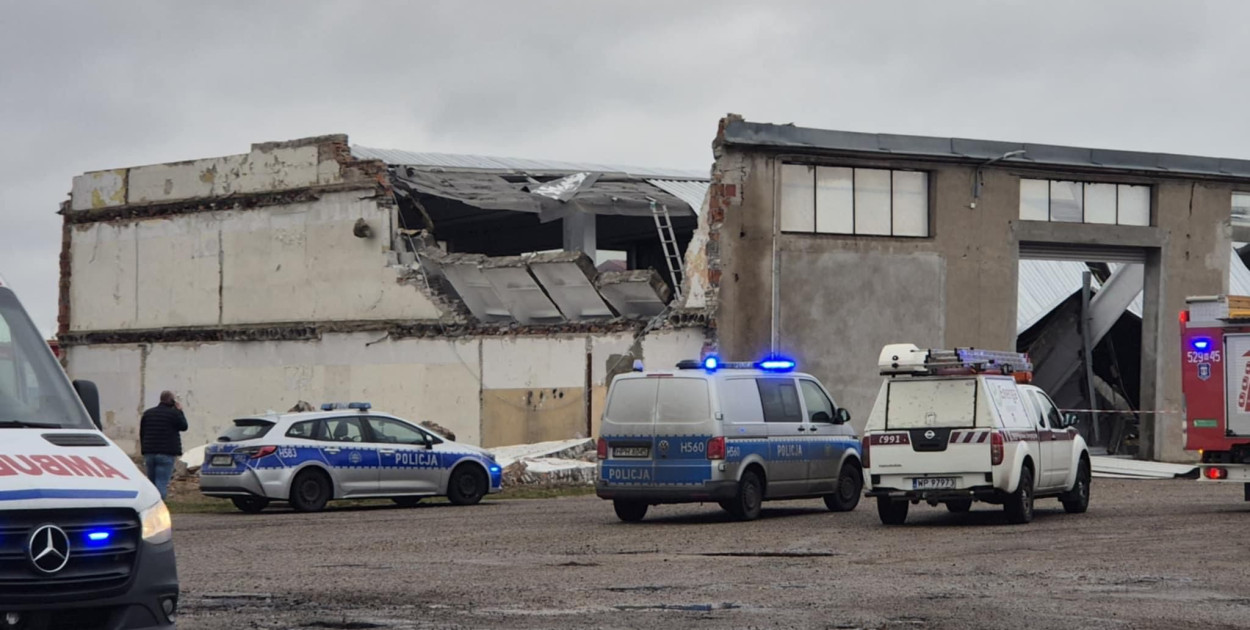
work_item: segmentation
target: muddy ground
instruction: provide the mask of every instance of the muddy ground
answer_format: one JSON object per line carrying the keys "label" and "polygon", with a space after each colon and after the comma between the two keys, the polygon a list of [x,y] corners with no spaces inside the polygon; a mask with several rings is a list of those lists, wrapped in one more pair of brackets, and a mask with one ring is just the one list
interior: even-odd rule
{"label": "muddy ground", "polygon": [[1239,486],[1182,481],[1095,481],[1088,514],[1066,515],[1056,500],[1039,501],[1036,522],[1025,526],[1007,525],[998,507],[979,504],[966,516],[916,505],[905,527],[883,527],[867,500],[852,513],[830,514],[819,501],[770,502],[758,522],[734,523],[714,505],[660,506],[638,525],[618,522],[609,504],[592,496],[483,502],[480,506],[355,507],[308,515],[276,510],[253,516],[238,513],[176,514],[175,531],[183,593],[179,627],[185,630],[235,630],[249,628],[737,628],[1138,628],[1149,629],[1250,627],[1250,510]]}

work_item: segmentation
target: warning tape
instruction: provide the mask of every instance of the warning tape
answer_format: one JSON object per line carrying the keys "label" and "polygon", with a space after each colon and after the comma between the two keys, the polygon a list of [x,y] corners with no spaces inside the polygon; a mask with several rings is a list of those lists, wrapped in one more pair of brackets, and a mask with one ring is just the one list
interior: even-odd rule
{"label": "warning tape", "polygon": [[1162,411],[1158,410],[1148,411],[1129,411],[1101,409],[1061,409],[1058,411],[1066,413],[1068,412],[1075,413],[1098,413],[1117,414],[1140,415],[1158,415],[1181,414],[1181,411]]}

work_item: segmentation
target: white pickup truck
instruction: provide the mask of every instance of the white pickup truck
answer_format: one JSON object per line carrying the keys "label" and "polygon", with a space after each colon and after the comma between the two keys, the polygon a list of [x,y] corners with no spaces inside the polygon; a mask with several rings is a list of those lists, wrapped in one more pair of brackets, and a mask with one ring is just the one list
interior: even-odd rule
{"label": "white pickup truck", "polygon": [[1089,503],[1091,472],[1088,447],[1074,427],[1074,416],[1061,417],[1055,405],[1042,390],[1029,384],[1032,368],[1026,354],[968,349],[946,350],[922,350],[911,344],[895,344],[884,347],[878,364],[885,379],[866,425],[862,446],[866,496],[876,498],[880,520],[890,526],[904,523],[911,503],[945,504],[951,512],[967,512],[974,500],[1003,505],[1010,523],[1031,522],[1035,497],[1058,497],[1068,513],[1084,513]]}

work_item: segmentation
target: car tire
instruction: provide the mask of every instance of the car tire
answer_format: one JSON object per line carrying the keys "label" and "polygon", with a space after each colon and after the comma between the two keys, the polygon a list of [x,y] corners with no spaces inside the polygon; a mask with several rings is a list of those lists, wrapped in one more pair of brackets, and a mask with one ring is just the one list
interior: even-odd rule
{"label": "car tire", "polygon": [[905,523],[909,509],[909,503],[905,500],[893,500],[887,497],[877,497],[877,509],[881,522],[885,525],[901,525]]}
{"label": "car tire", "polygon": [[1034,510],[1034,489],[1033,474],[1030,468],[1024,467],[1021,471],[1019,484],[1015,492],[1011,493],[1003,504],[1009,522],[1013,524],[1027,524],[1033,520]]}
{"label": "car tire", "polygon": [[1089,505],[1091,480],[1092,475],[1088,460],[1082,459],[1072,488],[1059,497],[1067,513],[1075,514],[1086,512]]}
{"label": "car tire", "polygon": [[414,507],[420,503],[422,497],[395,497],[391,499],[395,504],[401,507]]}
{"label": "car tire", "polygon": [[972,499],[959,499],[957,500],[951,500],[946,502],[946,506],[949,511],[953,513],[965,513],[969,512],[972,506]]}
{"label": "car tire", "polygon": [[269,499],[260,497],[232,497],[231,501],[236,508],[244,513],[255,514],[264,510],[270,503]]}
{"label": "car tire", "polygon": [[478,504],[487,492],[487,482],[485,472],[473,465],[466,464],[459,467],[454,470],[448,482],[448,498],[452,504],[461,506]]}
{"label": "car tire", "polygon": [[842,465],[838,480],[835,493],[824,496],[824,502],[829,511],[842,512],[854,510],[859,501],[863,486],[863,477],[859,467],[852,462],[847,462]]}
{"label": "car tire", "polygon": [[732,500],[728,501],[729,505],[728,512],[737,519],[746,521],[753,520],[759,517],[762,508],[763,492],[763,485],[758,474],[752,470],[744,472],[739,482],[736,496]]}
{"label": "car tire", "polygon": [[298,512],[316,512],[321,511],[332,497],[333,491],[329,478],[325,473],[317,469],[307,469],[297,474],[292,483],[290,493],[290,504]]}
{"label": "car tire", "polygon": [[645,502],[621,500],[613,500],[614,511],[620,520],[626,522],[638,522],[644,519],[649,507]]}

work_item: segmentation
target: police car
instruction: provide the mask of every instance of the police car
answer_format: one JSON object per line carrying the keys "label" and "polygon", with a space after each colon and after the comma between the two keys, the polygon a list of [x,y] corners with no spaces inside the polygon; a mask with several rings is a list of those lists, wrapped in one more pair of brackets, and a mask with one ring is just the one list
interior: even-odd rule
{"label": "police car", "polygon": [[229,498],[240,511],[259,513],[273,501],[287,502],[296,510],[306,512],[320,511],[332,499],[390,498],[403,507],[415,505],[425,496],[447,496],[455,505],[470,505],[501,489],[502,470],[490,453],[477,447],[453,442],[397,417],[372,411],[368,403],[331,403],[322,406],[323,411],[240,418],[206,450],[200,474],[200,490],[205,496]]}
{"label": "police car", "polygon": [[1026,354],[965,348],[923,350],[911,344],[893,344],[883,347],[878,364],[885,379],[866,425],[863,449],[869,480],[867,495],[876,498],[879,516],[883,524],[896,525],[904,523],[911,503],[945,504],[951,512],[967,512],[975,500],[1002,505],[1011,524],[1032,521],[1035,498],[1057,497],[1068,513],[1085,513],[1090,499],[1091,468],[1088,447],[1074,426],[1075,416],[1064,417],[1042,389],[1031,385],[1032,366]]}
{"label": "police car", "polygon": [[858,504],[863,482],[859,443],[849,422],[850,412],[837,406],[826,388],[813,376],[796,372],[793,360],[771,359],[753,363],[722,363],[716,356],[680,362],[676,370],[629,373],[615,378],[607,398],[598,448],[597,496],[613,502],[617,516],[624,521],[641,521],[652,504],[713,501],[740,520],[756,519],[763,501],[779,499],[823,498],[830,511],[848,511]]}

